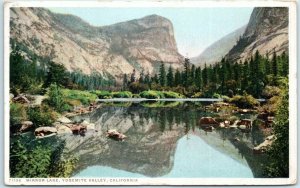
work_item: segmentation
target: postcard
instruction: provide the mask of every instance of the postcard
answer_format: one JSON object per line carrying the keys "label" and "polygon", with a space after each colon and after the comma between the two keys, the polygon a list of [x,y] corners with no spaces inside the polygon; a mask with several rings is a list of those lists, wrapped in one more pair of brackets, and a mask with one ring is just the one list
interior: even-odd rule
{"label": "postcard", "polygon": [[5,3],[5,136],[5,181],[7,185],[216,185],[278,185],[295,184],[297,180],[297,129],[296,88],[296,3],[292,1],[14,1]]}

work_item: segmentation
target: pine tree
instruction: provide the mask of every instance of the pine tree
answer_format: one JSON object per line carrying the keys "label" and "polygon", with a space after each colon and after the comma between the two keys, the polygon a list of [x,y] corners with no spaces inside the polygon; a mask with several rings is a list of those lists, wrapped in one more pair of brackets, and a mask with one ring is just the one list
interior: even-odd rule
{"label": "pine tree", "polygon": [[144,83],[144,71],[142,70],[140,74],[139,81],[139,83]]}
{"label": "pine tree", "polygon": [[179,70],[177,69],[175,73],[174,82],[174,86],[177,86],[181,84],[181,75]]}
{"label": "pine tree", "polygon": [[203,85],[204,87],[207,86],[208,82],[208,77],[207,66],[205,62],[204,70],[203,68],[202,75]]}
{"label": "pine tree", "polygon": [[189,84],[190,78],[189,80],[190,74],[190,60],[187,58],[185,58],[184,68],[184,72],[183,83],[186,88],[190,83]]}
{"label": "pine tree", "polygon": [[136,78],[136,74],[135,76],[136,70],[134,68],[130,78],[130,83],[131,83],[135,82]]}
{"label": "pine tree", "polygon": [[173,70],[171,66],[169,66],[167,77],[167,86],[172,87],[174,83]]}
{"label": "pine tree", "polygon": [[200,90],[202,89],[202,80],[201,69],[199,66],[197,69],[196,67],[195,74],[195,81],[194,81],[197,88]]}
{"label": "pine tree", "polygon": [[123,90],[127,90],[126,89],[128,85],[128,81],[127,74],[124,74],[123,77]]}
{"label": "pine tree", "polygon": [[161,86],[165,86],[166,84],[166,73],[165,69],[164,64],[162,61],[161,64],[159,72],[159,82]]}
{"label": "pine tree", "polygon": [[272,59],[271,63],[272,67],[272,74],[275,76],[277,76],[278,72],[277,57],[276,59],[277,55],[276,57],[276,53],[274,50]]}

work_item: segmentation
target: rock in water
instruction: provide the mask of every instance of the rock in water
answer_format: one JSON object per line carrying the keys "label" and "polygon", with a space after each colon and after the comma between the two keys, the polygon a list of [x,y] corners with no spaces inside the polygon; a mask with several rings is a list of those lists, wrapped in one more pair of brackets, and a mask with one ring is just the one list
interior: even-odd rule
{"label": "rock in water", "polygon": [[36,129],[34,133],[35,133],[36,138],[41,138],[48,137],[56,135],[57,131],[58,130],[54,127],[40,127]]}
{"label": "rock in water", "polygon": [[106,136],[119,141],[123,141],[126,137],[124,134],[117,132],[119,131],[113,130],[108,130]]}
{"label": "rock in water", "polygon": [[66,124],[72,123],[72,121],[68,118],[64,116],[62,116],[56,120],[61,123]]}
{"label": "rock in water", "polygon": [[19,131],[22,132],[26,132],[27,131],[32,127],[33,123],[30,121],[22,121],[21,123],[21,127]]}
{"label": "rock in water", "polygon": [[214,119],[211,117],[202,117],[199,121],[199,125],[202,127],[207,127],[211,126],[215,127],[219,126],[219,122],[218,122]]}
{"label": "rock in water", "polygon": [[73,133],[71,129],[68,127],[64,125],[61,125],[57,127],[57,134],[72,134]]}
{"label": "rock in water", "polygon": [[253,148],[253,153],[256,154],[260,154],[265,152],[272,144],[275,140],[276,139],[275,135],[270,135],[272,136],[268,136],[265,140],[264,142]]}

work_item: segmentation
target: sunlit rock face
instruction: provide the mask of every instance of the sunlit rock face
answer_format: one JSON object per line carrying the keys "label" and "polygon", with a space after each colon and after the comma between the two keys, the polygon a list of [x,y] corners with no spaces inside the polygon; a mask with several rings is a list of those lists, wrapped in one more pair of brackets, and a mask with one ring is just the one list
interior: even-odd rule
{"label": "sunlit rock face", "polygon": [[229,59],[236,60],[245,60],[250,58],[257,50],[263,55],[269,55],[271,58],[274,51],[279,55],[285,51],[288,55],[288,22],[289,24],[288,8],[284,7],[259,7],[254,9],[251,15],[249,22],[245,31],[238,43],[230,50],[227,56]]}
{"label": "sunlit rock face", "polygon": [[85,74],[99,73],[106,77],[112,76],[118,80],[120,80],[124,73],[129,74],[136,70],[137,75],[142,71],[152,74],[157,71],[161,61],[165,62],[167,66],[171,65],[174,69],[183,67],[183,57],[178,52],[172,24],[168,19],[157,15],[151,15],[143,18],[101,27],[93,26],[76,16],[64,14],[57,14],[42,8],[11,8],[10,15],[10,37],[13,41],[23,45],[22,49],[30,60],[33,53],[46,59],[51,59],[56,63],[64,65],[70,71],[81,71]]}

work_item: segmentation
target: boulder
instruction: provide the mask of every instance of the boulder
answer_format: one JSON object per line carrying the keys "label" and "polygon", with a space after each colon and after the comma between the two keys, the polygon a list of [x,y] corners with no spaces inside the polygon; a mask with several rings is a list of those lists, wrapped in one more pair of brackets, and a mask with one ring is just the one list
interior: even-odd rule
{"label": "boulder", "polygon": [[71,130],[73,134],[77,134],[84,135],[87,130],[86,126],[80,125],[74,125],[70,127]]}
{"label": "boulder", "polygon": [[73,133],[71,129],[67,126],[63,125],[61,125],[57,127],[57,134],[72,134]]}
{"label": "boulder", "polygon": [[127,136],[124,135],[124,134],[117,132],[119,131],[113,130],[109,130],[106,132],[106,136],[119,141],[123,141]]}
{"label": "boulder", "polygon": [[57,131],[58,130],[54,127],[40,127],[36,129],[34,133],[37,138],[42,138],[51,136],[56,135]]}
{"label": "boulder", "polygon": [[72,121],[68,118],[64,116],[62,116],[56,120],[61,123],[66,124],[72,123]]}
{"label": "boulder", "polygon": [[87,130],[95,130],[95,124],[94,123],[90,123],[85,120],[80,124],[84,126],[85,126]]}
{"label": "boulder", "polygon": [[265,152],[272,144],[276,138],[275,135],[270,135],[272,136],[268,136],[265,140],[264,142],[253,148],[253,152],[254,154],[258,154],[265,153]]}
{"label": "boulder", "polygon": [[229,128],[235,129],[238,128],[237,125],[233,125],[229,126]]}
{"label": "boulder", "polygon": [[29,130],[31,127],[32,129],[33,123],[30,121],[22,121],[21,124],[21,128],[18,130],[21,132],[25,132]]}
{"label": "boulder", "polygon": [[219,125],[220,128],[225,128],[225,125],[222,121]]}
{"label": "boulder", "polygon": [[215,127],[219,126],[219,122],[218,122],[214,119],[211,117],[202,117],[199,121],[199,125],[202,127],[207,127],[211,126]]}
{"label": "boulder", "polygon": [[249,119],[244,119],[240,120],[237,124],[239,127],[240,129],[243,124],[243,128],[244,126],[248,129],[250,129],[252,126],[252,121]]}
{"label": "boulder", "polygon": [[26,104],[30,104],[30,102],[26,96],[24,95],[20,95],[22,94],[18,95],[18,96],[13,98],[13,101],[19,103]]}

